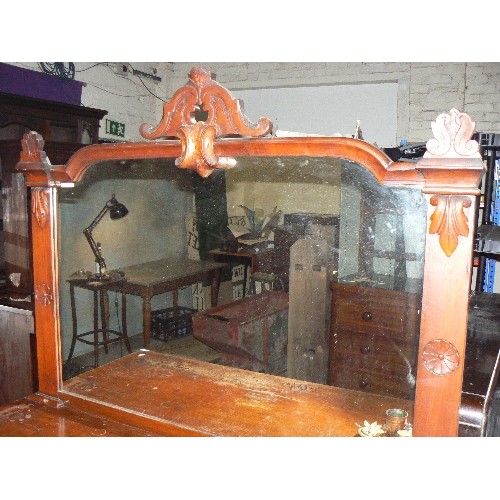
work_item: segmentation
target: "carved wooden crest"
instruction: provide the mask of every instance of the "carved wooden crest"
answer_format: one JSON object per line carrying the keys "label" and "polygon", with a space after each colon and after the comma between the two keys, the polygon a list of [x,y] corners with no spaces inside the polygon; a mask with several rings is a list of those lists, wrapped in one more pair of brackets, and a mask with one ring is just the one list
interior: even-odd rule
{"label": "carved wooden crest", "polygon": [[[172,138],[180,138],[182,146],[182,156],[176,160],[176,165],[181,168],[196,170],[203,177],[207,177],[216,168],[232,168],[237,162],[232,158],[217,157],[214,152],[214,140],[221,137],[235,135],[240,136],[259,137],[270,133],[272,129],[272,123],[266,118],[261,118],[257,124],[250,122],[243,113],[243,107],[239,99],[233,99],[229,91],[214,81],[212,74],[198,67],[194,67],[189,74],[190,81],[175,93],[170,102],[165,104],[163,108],[163,116],[159,125],[155,128],[147,124],[143,124],[140,129],[141,135],[147,139]],[[195,114],[200,111],[208,113],[205,121],[195,119]]]}
{"label": "carved wooden crest", "polygon": [[431,124],[435,138],[428,141],[426,145],[427,150],[423,157],[439,157],[443,158],[472,157],[481,158],[478,142],[471,139],[474,130],[475,124],[466,113],[462,113],[453,108],[450,112],[439,115],[435,122]]}
{"label": "carved wooden crest", "polygon": [[429,234],[439,234],[439,238],[440,246],[448,257],[453,253],[458,245],[458,236],[468,236],[469,233],[468,220],[463,209],[471,206],[471,202],[469,198],[465,196],[449,195],[435,195],[430,198],[430,204],[437,207],[430,219]]}
{"label": "carved wooden crest", "polygon": [[20,155],[20,162],[27,163],[41,163],[49,165],[50,163],[44,150],[45,142],[40,134],[33,131],[31,131],[24,134],[21,142],[22,148]]}

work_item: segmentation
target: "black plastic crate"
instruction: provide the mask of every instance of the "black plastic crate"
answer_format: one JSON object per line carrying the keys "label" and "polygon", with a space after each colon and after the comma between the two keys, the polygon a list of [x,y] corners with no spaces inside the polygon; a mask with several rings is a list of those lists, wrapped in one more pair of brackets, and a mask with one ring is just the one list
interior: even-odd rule
{"label": "black plastic crate", "polygon": [[180,337],[192,334],[192,314],[198,311],[194,309],[179,306],[153,311],[151,312],[151,337],[164,341],[168,341]]}

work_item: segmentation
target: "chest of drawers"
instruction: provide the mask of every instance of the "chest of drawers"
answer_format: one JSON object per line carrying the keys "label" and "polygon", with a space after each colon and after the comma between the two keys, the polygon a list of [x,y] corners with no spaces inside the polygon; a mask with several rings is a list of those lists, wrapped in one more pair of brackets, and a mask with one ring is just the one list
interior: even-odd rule
{"label": "chest of drawers", "polygon": [[396,397],[410,399],[414,394],[416,358],[418,347],[418,338],[421,296],[418,292],[418,283],[407,279],[404,286],[396,290],[391,288],[384,277],[373,281],[379,286],[373,287],[370,282],[332,282],[332,313],[329,344],[328,384],[341,387]]}

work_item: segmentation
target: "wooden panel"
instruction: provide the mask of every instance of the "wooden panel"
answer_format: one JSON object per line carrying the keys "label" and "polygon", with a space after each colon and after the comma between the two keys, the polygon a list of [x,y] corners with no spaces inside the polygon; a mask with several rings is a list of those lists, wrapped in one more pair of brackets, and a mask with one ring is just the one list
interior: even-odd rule
{"label": "wooden panel", "polygon": [[21,398],[33,392],[30,340],[30,336],[34,333],[33,316],[31,311],[0,306],[0,404],[6,404]]}
{"label": "wooden panel", "polygon": [[331,248],[325,240],[303,239],[294,243],[291,248],[290,283],[290,297],[288,331],[288,376],[297,379],[326,384],[329,352],[328,345],[329,315],[330,305],[328,281],[331,270]]}

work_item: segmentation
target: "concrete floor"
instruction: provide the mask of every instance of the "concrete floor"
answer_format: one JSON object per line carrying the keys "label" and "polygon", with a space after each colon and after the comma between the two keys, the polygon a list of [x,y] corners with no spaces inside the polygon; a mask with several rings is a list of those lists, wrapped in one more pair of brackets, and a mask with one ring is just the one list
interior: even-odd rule
{"label": "concrete floor", "polygon": [[[217,363],[219,359],[218,353],[193,337],[190,333],[165,342],[151,337],[150,350],[153,351],[166,353]],[[68,362],[63,362],[63,379],[66,380],[94,368],[95,359],[93,348],[90,347],[91,350],[87,353],[73,358]],[[103,346],[99,346],[99,366],[103,365],[128,354],[124,341],[120,341],[109,346],[107,355]],[[131,346],[132,352],[138,351],[143,348],[143,336],[140,334],[129,338]]]}

